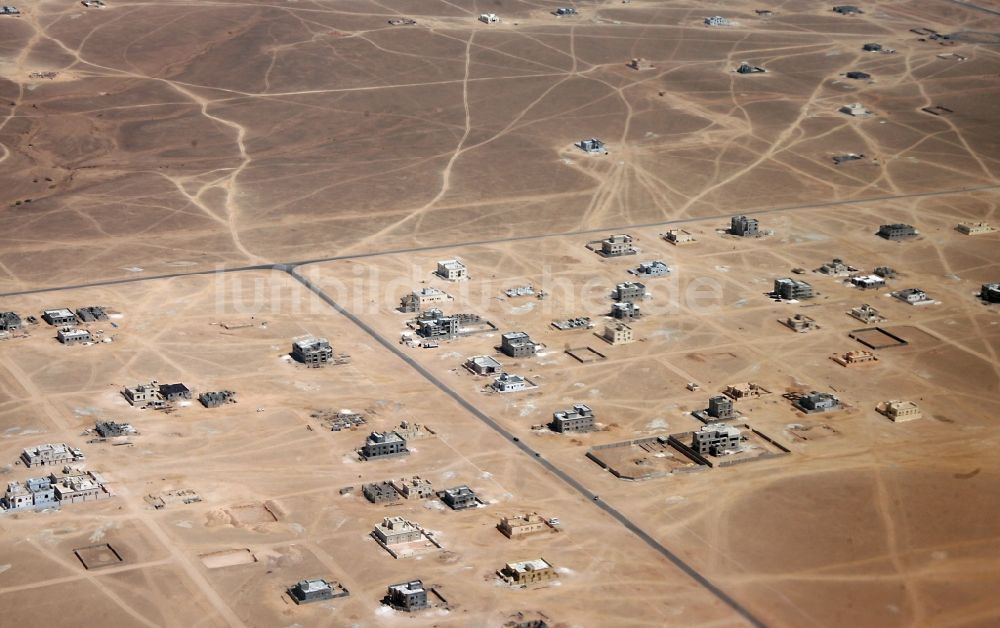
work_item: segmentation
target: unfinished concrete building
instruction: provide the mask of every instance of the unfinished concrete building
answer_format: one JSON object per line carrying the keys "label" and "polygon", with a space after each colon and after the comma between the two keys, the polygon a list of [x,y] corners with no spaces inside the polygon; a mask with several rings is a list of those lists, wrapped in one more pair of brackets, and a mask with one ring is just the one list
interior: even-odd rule
{"label": "unfinished concrete building", "polygon": [[739,416],[739,413],[735,410],[733,402],[730,398],[723,395],[716,395],[709,398],[709,403],[705,413],[713,419],[726,420]]}
{"label": "unfinished concrete building", "polygon": [[793,406],[806,413],[818,413],[836,410],[841,407],[841,403],[839,399],[831,393],[813,391],[808,394],[802,395],[796,398],[793,402]]}
{"label": "unfinished concrete building", "polygon": [[424,338],[443,340],[450,340],[455,338],[459,335],[460,323],[458,317],[450,316],[445,316],[439,309],[432,309],[424,313],[416,319],[416,334]]}
{"label": "unfinished concrete building", "polygon": [[162,405],[162,399],[160,398],[157,384],[155,381],[149,384],[139,384],[132,387],[125,387],[121,392],[132,407],[142,407]]}
{"label": "unfinished concrete building", "polygon": [[717,15],[704,18],[703,23],[707,26],[717,27],[720,26],[729,26],[732,24],[731,20],[722,16]]}
{"label": "unfinished concrete building", "polygon": [[443,291],[433,287],[428,286],[412,292],[401,297],[400,311],[405,312],[420,312],[429,309],[433,306],[441,304],[450,300],[450,296]]}
{"label": "unfinished concrete building", "polygon": [[76,309],[76,316],[78,320],[84,323],[103,321],[107,321],[109,318],[104,308],[99,306],[87,306]]}
{"label": "unfinished concrete building", "polygon": [[410,454],[406,441],[397,431],[387,432],[372,431],[365,443],[358,452],[363,459],[368,460],[391,457]]}
{"label": "unfinished concrete building", "polygon": [[834,276],[839,276],[848,275],[859,270],[846,264],[839,258],[833,258],[832,261],[825,263],[815,270],[814,272]]}
{"label": "unfinished concrete building", "polygon": [[983,284],[979,293],[979,298],[987,303],[1000,303],[1000,283],[991,283],[989,284]]}
{"label": "unfinished concrete building", "polygon": [[894,297],[911,305],[918,305],[929,304],[934,302],[924,291],[918,288],[909,288],[889,293]]}
{"label": "unfinished concrete building", "polygon": [[481,502],[479,498],[469,486],[462,485],[440,491],[437,494],[440,499],[453,510],[461,510],[478,507]]}
{"label": "unfinished concrete building", "polygon": [[885,320],[878,310],[869,304],[863,304],[863,305],[853,308],[848,312],[849,315],[858,320],[865,323],[876,323]]}
{"label": "unfinished concrete building", "polygon": [[917,404],[910,401],[891,400],[880,403],[876,406],[876,410],[894,422],[903,422],[915,420],[922,418],[922,412]]}
{"label": "unfinished concrete building", "polygon": [[894,223],[880,225],[877,235],[885,239],[893,241],[902,240],[916,237],[918,234],[917,230],[911,225],[902,223]]}
{"label": "unfinished concrete building", "polygon": [[76,316],[72,311],[67,308],[58,308],[54,309],[43,310],[42,319],[49,324],[53,326],[61,326],[74,325],[78,322]]}
{"label": "unfinished concrete building", "polygon": [[538,346],[529,336],[526,332],[520,331],[504,333],[501,337],[501,343],[499,350],[506,355],[513,358],[528,357],[533,355],[537,352]]}
{"label": "unfinished concrete building", "polygon": [[748,217],[744,215],[740,215],[731,217],[731,224],[729,234],[742,237],[757,237],[761,235],[759,227],[759,222],[757,219]]}
{"label": "unfinished concrete building", "polygon": [[750,74],[761,73],[765,73],[768,71],[762,67],[752,65],[746,61],[743,61],[735,70],[735,72],[743,75]]}
{"label": "unfinished concrete building", "polygon": [[334,352],[330,344],[326,338],[316,337],[311,336],[293,342],[292,346],[291,357],[298,362],[311,366],[319,366],[331,362],[334,356]]}
{"label": "unfinished concrete building", "polygon": [[15,331],[21,328],[22,324],[21,318],[14,312],[9,311],[7,312],[0,312],[0,332],[6,332]]}
{"label": "unfinished concrete building", "polygon": [[410,612],[421,610],[429,607],[427,591],[424,586],[421,580],[413,580],[388,586],[385,602],[395,609]]}
{"label": "unfinished concrete building", "polygon": [[594,154],[607,154],[608,150],[605,143],[601,140],[596,138],[591,138],[589,139],[582,139],[574,145],[587,153]]}
{"label": "unfinished concrete building", "polygon": [[326,580],[322,578],[312,578],[299,581],[293,586],[288,588],[287,592],[296,604],[304,604],[337,598],[347,597],[350,593],[338,584]]}
{"label": "unfinished concrete building", "polygon": [[388,481],[363,484],[362,488],[362,492],[366,499],[372,503],[377,504],[382,504],[395,502],[400,500],[400,496],[395,489],[392,483]]}
{"label": "unfinished concrete building", "polygon": [[853,117],[866,117],[871,115],[871,111],[860,103],[850,103],[840,107],[838,111]]}
{"label": "unfinished concrete building", "polygon": [[879,359],[874,353],[864,350],[851,351],[841,354],[836,354],[830,357],[835,362],[845,367],[852,367],[875,364]]}
{"label": "unfinished concrete building", "polygon": [[634,303],[646,299],[646,286],[638,282],[624,282],[616,285],[611,296],[615,302]]}
{"label": "unfinished concrete building", "polygon": [[634,70],[641,71],[654,69],[655,67],[650,61],[643,58],[632,58],[627,65],[630,68]]}
{"label": "unfinished concrete building", "polygon": [[201,393],[198,397],[198,401],[206,408],[217,408],[229,403],[236,403],[235,392],[226,390],[222,391],[213,391]]}
{"label": "unfinished concrete building", "polygon": [[498,530],[507,537],[513,539],[533,534],[552,531],[553,529],[548,520],[537,513],[520,514],[511,517],[503,516],[497,526]]}
{"label": "unfinished concrete building", "polygon": [[505,564],[497,573],[501,580],[512,586],[525,586],[537,583],[550,581],[559,578],[558,574],[553,566],[543,558],[528,560]]}
{"label": "unfinished concrete building", "polygon": [[126,423],[119,423],[112,421],[97,421],[95,424],[95,430],[98,435],[103,438],[109,438],[125,436],[136,432],[135,428],[130,424]]}
{"label": "unfinished concrete building", "polygon": [[550,426],[553,431],[561,433],[591,431],[595,429],[594,415],[592,409],[588,406],[584,404],[575,404],[570,410],[559,411],[554,413]]}
{"label": "unfinished concrete building", "polygon": [[29,448],[23,449],[20,458],[26,468],[30,468],[42,466],[63,465],[84,460],[85,456],[82,451],[65,443],[49,443]]}
{"label": "unfinished concrete building", "polygon": [[73,345],[93,342],[93,338],[91,334],[88,330],[71,327],[62,327],[57,332],[57,338],[59,342],[65,345]]}
{"label": "unfinished concrete building", "polygon": [[871,74],[861,71],[847,71],[844,76],[849,79],[856,80],[866,80],[871,78]]}
{"label": "unfinished concrete building", "polygon": [[391,484],[399,494],[404,498],[408,500],[432,498],[435,494],[431,482],[419,476],[413,476],[409,479],[403,478]]}
{"label": "unfinished concrete building", "polygon": [[601,241],[601,245],[600,254],[606,257],[615,257],[635,254],[639,251],[634,247],[633,238],[627,234],[613,234]]}
{"label": "unfinished concrete building", "polygon": [[630,343],[634,341],[633,330],[629,325],[620,322],[606,325],[604,331],[602,338],[609,343],[613,345],[620,345]]}
{"label": "unfinished concrete building", "polygon": [[806,333],[818,329],[818,326],[813,318],[800,313],[789,317],[782,322],[786,326],[798,333]]}
{"label": "unfinished concrete building", "polygon": [[174,383],[170,384],[159,384],[158,391],[159,396],[164,402],[173,403],[192,399],[192,392],[187,386],[182,383]]}
{"label": "unfinished concrete building", "polygon": [[616,320],[626,321],[631,321],[640,318],[641,314],[641,308],[637,303],[631,302],[617,302],[612,304],[609,315]]}
{"label": "unfinished concrete building", "polygon": [[775,279],[772,295],[783,300],[801,300],[813,298],[814,295],[812,286],[807,282],[786,277]]}
{"label": "unfinished concrete building", "polygon": [[832,8],[833,12],[843,15],[851,15],[851,16],[864,13],[861,9],[856,6],[850,5],[837,5]]}
{"label": "unfinished concrete building", "polygon": [[717,423],[704,425],[698,430],[692,433],[692,439],[691,448],[699,454],[704,455],[720,456],[738,452],[742,450],[743,435],[739,429],[733,426]]}
{"label": "unfinished concrete building", "polygon": [[671,271],[670,267],[664,262],[660,260],[652,260],[654,261],[640,263],[638,267],[628,270],[632,274],[644,277],[655,277],[668,275]]}
{"label": "unfinished concrete building", "polygon": [[467,279],[468,275],[466,266],[458,259],[442,260],[437,262],[437,267],[435,274],[444,279],[450,281],[457,281]]}
{"label": "unfinished concrete building", "polygon": [[401,516],[383,517],[382,522],[376,525],[372,533],[375,538],[383,545],[389,546],[416,541],[420,540],[423,536],[422,530],[419,526]]}

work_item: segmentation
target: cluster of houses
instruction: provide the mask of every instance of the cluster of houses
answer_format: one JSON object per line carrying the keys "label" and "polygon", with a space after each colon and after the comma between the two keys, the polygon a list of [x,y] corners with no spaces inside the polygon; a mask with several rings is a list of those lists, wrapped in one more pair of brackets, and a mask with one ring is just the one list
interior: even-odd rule
{"label": "cluster of houses", "polygon": [[50,473],[46,476],[31,477],[21,482],[9,482],[0,502],[0,508],[7,511],[53,509],[64,505],[103,500],[112,496],[104,478],[96,472],[84,470],[76,465],[85,461],[82,451],[65,443],[50,443],[24,449],[18,461],[30,469],[41,467],[61,467],[61,471]]}

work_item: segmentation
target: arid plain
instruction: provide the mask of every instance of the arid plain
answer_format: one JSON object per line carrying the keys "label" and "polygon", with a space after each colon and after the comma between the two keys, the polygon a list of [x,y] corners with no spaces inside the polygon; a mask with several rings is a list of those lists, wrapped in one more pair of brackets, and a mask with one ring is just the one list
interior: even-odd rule
{"label": "arid plain", "polygon": [[[958,222],[999,222],[1000,14],[985,2],[866,1],[861,15],[841,16],[817,2],[615,2],[574,4],[580,15],[555,18],[556,2],[113,2],[101,9],[47,0],[20,4],[21,17],[0,17],[0,310],[35,316],[51,307],[107,306],[115,324],[95,323],[113,342],[64,347],[44,322],[0,340],[0,477],[4,485],[39,474],[15,463],[23,447],[68,441],[109,481],[113,499],[51,511],[0,514],[0,615],[11,624],[59,626],[496,626],[542,618],[551,626],[988,626],[1000,619],[1000,439],[993,424],[1000,399],[1000,311],[975,297],[982,283],[1000,281],[1000,233],[966,236],[953,229]],[[592,446],[698,429],[691,415],[728,384],[747,381],[762,384],[771,394],[737,403],[744,422],[791,452],[769,459],[638,481],[619,480],[584,455]],[[499,329],[424,349],[399,343],[408,316],[394,310],[404,293],[427,285],[453,295],[443,310],[479,314]],[[599,338],[614,287],[640,262],[658,259],[672,266],[671,275],[651,279],[633,344],[612,347]],[[376,506],[360,496],[361,483],[424,476],[439,488],[468,483],[487,504],[452,512],[435,500]],[[165,412],[130,408],[119,390],[152,379],[238,393],[238,403],[213,410],[189,403]],[[847,334],[865,325],[845,313],[864,302],[877,307],[906,345],[878,350],[878,364],[845,369],[829,357],[864,347]],[[443,550],[395,560],[366,535],[382,517],[398,513],[435,532]],[[435,430],[405,457],[361,463],[353,453],[370,429],[392,429],[405,419]],[[387,585],[413,578],[437,587],[448,605],[408,615],[379,604]],[[539,387],[500,396],[461,366],[466,357],[491,354]],[[559,568],[555,583],[521,590],[498,585],[493,573],[506,563],[542,556]],[[834,257],[865,271],[886,265],[900,272],[883,290],[862,291],[813,270]],[[324,335],[351,363],[311,370],[286,359],[293,338]],[[494,529],[501,516],[531,511],[561,519],[561,531],[514,542]],[[351,591],[347,598],[296,607],[284,591],[298,579],[336,579]],[[575,403],[592,405],[601,430],[572,436],[534,428]],[[775,276],[807,279],[819,294],[807,303],[779,303],[765,296]],[[782,395],[833,390],[845,407],[830,414],[803,415]],[[536,357],[513,359],[495,353],[500,333],[517,329],[545,346]],[[87,442],[95,419],[127,420],[139,430],[125,445]],[[605,260],[585,246],[614,232],[633,235],[640,254]],[[119,565],[85,570],[74,549],[109,542],[122,556]],[[367,414],[366,428],[332,433],[315,414],[344,408]],[[874,409],[888,398],[917,401],[924,418],[895,424]],[[752,213],[772,235],[750,240],[720,233],[738,213]],[[467,264],[470,280],[453,284],[431,275],[437,261],[454,257]],[[916,225],[918,238],[892,243],[874,235],[880,223]],[[154,509],[148,498],[191,489],[202,501]],[[887,294],[910,286],[924,289],[937,303],[912,307]],[[815,319],[820,329],[800,335],[777,322],[799,312]],[[572,144],[592,136],[608,142],[608,155],[587,155]],[[557,331],[552,320],[590,316],[597,328]],[[546,291],[546,299],[506,297],[504,289],[529,284]],[[673,228],[687,229],[697,241],[674,247],[660,236]],[[604,359],[581,364],[565,348],[594,348]],[[857,101],[875,114],[855,119],[837,110]],[[741,60],[767,68],[763,75],[737,75]],[[702,19],[718,13],[735,24],[710,29]],[[923,28],[954,35],[938,41],[910,30]],[[500,14],[500,25],[475,21],[483,11]],[[894,53],[862,52],[867,42],[880,42]],[[865,157],[835,166],[832,156],[847,153]],[[627,68],[631,58],[648,59],[652,69]],[[848,80],[847,71],[867,71],[871,80]]]}

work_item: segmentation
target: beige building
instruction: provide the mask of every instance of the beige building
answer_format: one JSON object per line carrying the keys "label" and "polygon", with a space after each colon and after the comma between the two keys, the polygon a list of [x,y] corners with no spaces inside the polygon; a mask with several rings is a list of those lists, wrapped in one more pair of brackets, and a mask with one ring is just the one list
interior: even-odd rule
{"label": "beige building", "polygon": [[55,491],[56,498],[63,503],[79,503],[106,499],[111,497],[110,491],[105,487],[103,478],[92,471],[85,472],[68,466],[63,469],[62,475],[53,473],[49,477]]}
{"label": "beige building", "polygon": [[742,382],[728,385],[724,391],[724,394],[735,400],[747,398],[758,398],[770,392],[757,384],[750,382]]}
{"label": "beige building", "polygon": [[967,235],[976,235],[996,232],[998,229],[985,222],[979,222],[977,223],[960,223],[956,226],[956,230]]}
{"label": "beige building", "polygon": [[613,345],[618,345],[630,343],[634,340],[632,328],[626,324],[621,322],[606,325],[603,336],[603,339]]}
{"label": "beige building", "polygon": [[813,318],[802,314],[795,314],[782,321],[784,325],[797,332],[802,333],[811,331],[817,329],[818,326]]}
{"label": "beige building", "polygon": [[878,362],[879,358],[873,353],[869,351],[860,350],[858,351],[851,351],[841,354],[836,354],[831,357],[834,361],[846,367],[850,367],[873,364]]}
{"label": "beige building", "polygon": [[497,527],[499,531],[509,538],[517,538],[525,535],[547,531],[551,530],[550,525],[545,518],[536,513],[529,513],[521,515],[516,515],[512,517],[503,517]]}
{"label": "beige building", "polygon": [[677,229],[672,229],[667,231],[663,234],[663,238],[668,242],[675,245],[681,245],[695,242],[696,240],[691,233],[685,230]]}
{"label": "beige building", "polygon": [[435,495],[431,482],[418,476],[414,476],[408,479],[404,478],[393,482],[393,488],[406,499],[424,499],[434,497]]}
{"label": "beige building", "polygon": [[876,410],[894,422],[905,422],[922,418],[922,413],[919,407],[915,403],[908,401],[891,400],[880,403],[876,406]]}
{"label": "beige building", "polygon": [[558,574],[553,566],[543,558],[512,563],[508,563],[497,573],[503,581],[513,586],[521,586],[548,581],[558,578]]}
{"label": "beige building", "polygon": [[451,297],[443,291],[433,287],[428,286],[412,292],[403,296],[401,300],[400,310],[404,312],[419,312],[430,308],[428,307],[446,303]]}
{"label": "beige building", "polygon": [[400,516],[382,518],[382,522],[376,525],[372,534],[382,544],[388,546],[416,541],[422,538],[422,529],[414,523]]}

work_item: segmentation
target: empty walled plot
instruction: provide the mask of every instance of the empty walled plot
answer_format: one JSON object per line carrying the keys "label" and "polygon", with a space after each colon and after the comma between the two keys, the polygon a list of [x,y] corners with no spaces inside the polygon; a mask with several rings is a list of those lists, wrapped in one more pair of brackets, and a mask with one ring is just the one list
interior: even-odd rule
{"label": "empty walled plot", "polygon": [[256,503],[232,507],[226,510],[235,525],[248,525],[266,523],[272,523],[278,521],[278,517],[275,513],[268,505],[261,503]]}
{"label": "empty walled plot", "polygon": [[114,547],[109,544],[97,544],[73,550],[76,556],[87,570],[93,570],[122,564],[124,560],[121,555]]}
{"label": "empty walled plot", "polygon": [[648,438],[596,446],[587,451],[587,457],[620,479],[631,480],[640,480],[666,476],[675,472],[692,471],[704,468],[691,460],[663,439],[652,437]]}
{"label": "empty walled plot", "polygon": [[849,336],[866,346],[872,349],[882,349],[908,345],[907,341],[901,337],[880,327],[871,327],[851,331]]}
{"label": "empty walled plot", "polygon": [[199,556],[202,562],[207,568],[212,569],[234,566],[256,563],[258,559],[249,549],[245,548],[222,550],[205,554]]}
{"label": "empty walled plot", "polygon": [[566,349],[565,353],[581,363],[588,363],[600,361],[606,359],[606,355],[588,346],[589,347],[581,347]]}

